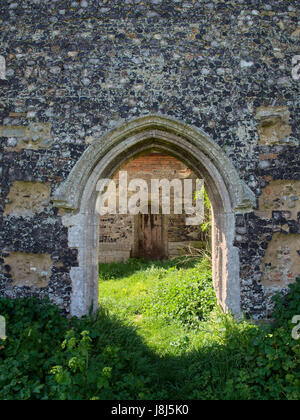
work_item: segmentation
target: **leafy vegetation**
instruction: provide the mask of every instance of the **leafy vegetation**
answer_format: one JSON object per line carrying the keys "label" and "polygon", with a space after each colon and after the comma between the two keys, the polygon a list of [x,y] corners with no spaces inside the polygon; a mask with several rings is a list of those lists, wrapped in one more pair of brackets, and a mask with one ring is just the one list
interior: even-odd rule
{"label": "leafy vegetation", "polygon": [[300,371],[299,367],[300,343],[291,336],[293,315],[300,314],[300,280],[290,287],[290,293],[284,297],[278,295],[275,300],[274,324],[259,326],[250,321],[236,322],[231,315],[224,315],[216,305],[212,292],[210,265],[208,260],[166,261],[154,263],[132,260],[127,264],[100,265],[100,296],[101,308],[95,316],[68,320],[60,315],[59,309],[45,301],[41,302],[34,299],[14,300],[0,299],[0,314],[7,318],[7,339],[0,341],[0,399],[80,399],[164,399],[168,400],[197,399],[268,399],[300,399]]}
{"label": "leafy vegetation", "polygon": [[[196,192],[195,197],[196,199],[200,199],[202,198],[204,202],[204,221],[203,223],[200,227],[203,232],[210,232],[212,227],[212,213],[211,209],[212,209],[211,203],[207,192],[203,186],[200,191]],[[209,242],[211,239],[211,235],[209,235]]]}

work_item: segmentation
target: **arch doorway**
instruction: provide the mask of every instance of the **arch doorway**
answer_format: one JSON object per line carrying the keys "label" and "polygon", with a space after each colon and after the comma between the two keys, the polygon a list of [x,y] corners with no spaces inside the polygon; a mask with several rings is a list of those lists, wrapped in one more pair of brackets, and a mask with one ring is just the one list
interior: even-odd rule
{"label": "arch doorway", "polygon": [[66,181],[56,191],[53,196],[54,206],[67,210],[62,222],[68,229],[69,247],[78,249],[78,267],[72,267],[70,273],[72,283],[71,314],[77,316],[86,315],[92,306],[95,310],[98,305],[98,286],[99,218],[96,212],[96,203],[98,195],[96,188],[98,180],[102,178],[110,178],[129,158],[155,149],[179,159],[195,172],[199,178],[206,180],[206,190],[212,203],[213,223],[212,232],[213,278],[214,286],[218,301],[224,311],[230,311],[237,317],[241,315],[240,276],[240,263],[238,249],[234,246],[235,234],[235,219],[237,214],[250,212],[256,204],[255,196],[242,180],[226,155],[204,132],[179,121],[157,115],[151,115],[135,119],[114,130],[92,144],[85,152],[74,167]]}

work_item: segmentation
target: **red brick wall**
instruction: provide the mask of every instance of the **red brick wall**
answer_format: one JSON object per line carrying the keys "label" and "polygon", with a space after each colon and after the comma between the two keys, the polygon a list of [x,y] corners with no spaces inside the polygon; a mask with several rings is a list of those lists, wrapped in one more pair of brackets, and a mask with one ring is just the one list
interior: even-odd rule
{"label": "red brick wall", "polygon": [[[169,179],[180,178],[196,178],[195,174],[180,161],[177,159],[171,156],[156,153],[154,154],[142,155],[130,161],[121,168],[122,171],[127,171],[129,176],[129,180],[134,178],[153,179],[161,179],[165,178]],[[115,177],[119,177],[117,173]]]}

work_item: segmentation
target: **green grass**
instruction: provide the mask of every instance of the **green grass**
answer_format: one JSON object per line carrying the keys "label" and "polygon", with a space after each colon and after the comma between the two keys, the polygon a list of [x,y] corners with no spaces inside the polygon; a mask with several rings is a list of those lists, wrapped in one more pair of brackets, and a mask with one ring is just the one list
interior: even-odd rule
{"label": "green grass", "polygon": [[100,265],[100,310],[94,315],[80,319],[67,319],[61,316],[59,308],[46,301],[40,301],[34,298],[13,300],[0,297],[0,312],[7,320],[7,340],[0,340],[0,400],[91,400],[190,400],[256,400],[300,400],[300,341],[292,338],[292,317],[300,312],[300,280],[291,286],[287,296],[277,296],[274,314],[274,324],[257,326],[249,321],[237,322],[230,314],[225,315],[216,305],[212,287],[210,264],[208,260],[194,260],[184,264],[180,261],[167,261],[152,263],[131,260],[126,264]]}
{"label": "green grass", "polygon": [[[99,303],[101,307],[106,309],[110,315],[115,316],[123,324],[133,326],[146,345],[158,355],[179,355],[196,349],[200,345],[212,339],[208,321],[199,319],[197,312],[202,316],[203,307],[206,307],[206,316],[217,306],[211,279],[211,268],[209,259],[184,261],[178,259],[169,261],[150,262],[135,260],[131,260],[125,264],[100,264],[100,294]],[[201,302],[199,298],[199,286],[203,286],[205,293]],[[188,316],[184,310],[188,311]]]}

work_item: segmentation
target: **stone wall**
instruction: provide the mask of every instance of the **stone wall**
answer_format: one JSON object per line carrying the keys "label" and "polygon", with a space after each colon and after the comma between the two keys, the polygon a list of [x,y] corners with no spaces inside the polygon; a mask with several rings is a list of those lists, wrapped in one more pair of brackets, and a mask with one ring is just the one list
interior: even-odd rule
{"label": "stone wall", "polygon": [[[36,295],[41,297],[48,295],[68,313],[72,291],[70,269],[78,265],[78,250],[69,246],[68,229],[62,222],[64,211],[54,208],[51,196],[66,178],[85,150],[103,137],[109,131],[137,117],[152,114],[164,115],[203,130],[225,153],[241,178],[257,197],[257,207],[250,213],[237,215],[235,246],[239,249],[240,265],[241,306],[244,312],[255,317],[265,317],[270,311],[270,295],[279,288],[283,288],[299,274],[299,252],[300,218],[298,205],[300,173],[299,156],[299,80],[294,57],[299,55],[299,1],[221,0],[129,0],[125,1],[85,0],[49,0],[2,0],[0,6],[0,57],[0,88],[0,292],[2,296],[17,297]],[[17,268],[23,264],[24,274]]]}

